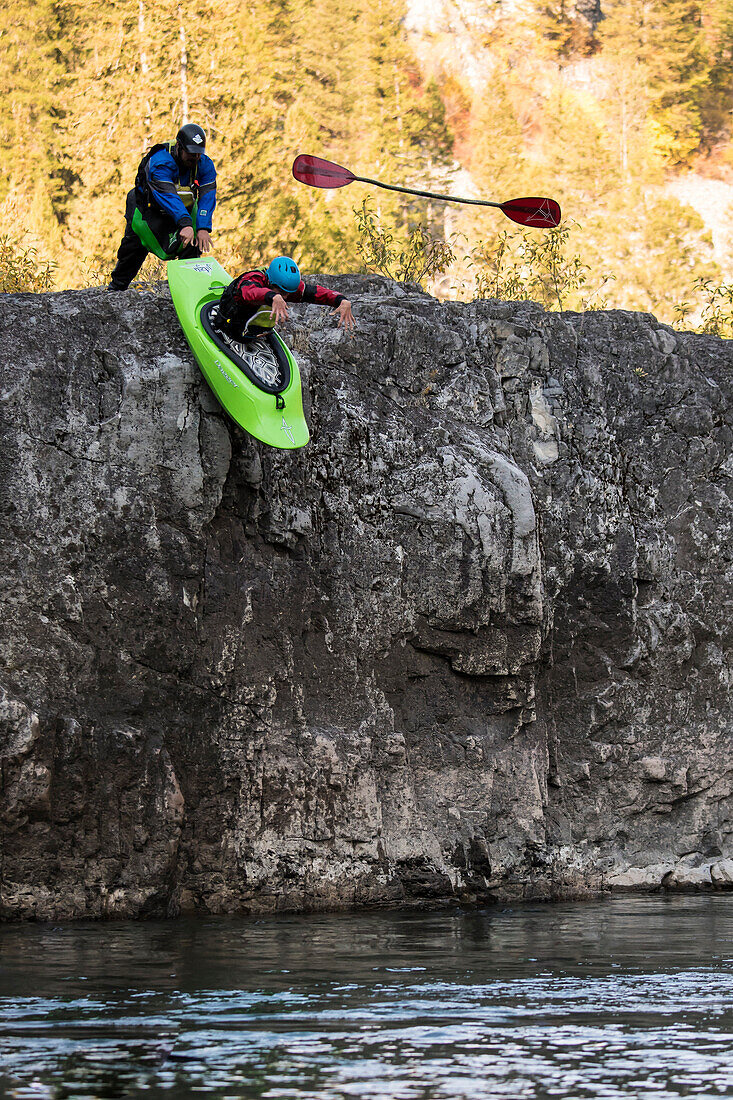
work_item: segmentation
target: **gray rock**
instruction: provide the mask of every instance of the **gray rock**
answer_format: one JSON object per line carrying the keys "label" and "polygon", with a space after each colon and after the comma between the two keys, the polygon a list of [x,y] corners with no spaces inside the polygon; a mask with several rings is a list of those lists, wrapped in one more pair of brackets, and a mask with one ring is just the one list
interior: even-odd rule
{"label": "gray rock", "polygon": [[191,358],[168,296],[94,291],[1,298],[3,374],[0,384],[0,521],[3,541],[0,700],[0,906],[5,917],[131,916],[189,911],[246,912],[497,897],[554,897],[632,883],[654,888],[692,852],[718,868],[731,860],[731,439],[731,344],[714,338],[672,333],[648,316],[623,312],[553,315],[530,303],[442,304],[406,285],[352,276],[329,280],[355,300],[359,326],[352,341],[335,330],[330,315],[305,306],[287,334],[301,357],[312,443],[301,452],[277,452],[255,442],[222,415]]}
{"label": "gray rock", "polygon": [[608,876],[607,885],[613,889],[645,890],[659,888],[666,876],[674,870],[669,863],[662,863],[643,867],[629,867],[622,871],[618,870]]}
{"label": "gray rock", "polygon": [[715,887],[719,889],[733,889],[733,859],[725,859],[712,864],[711,869],[711,878]]}
{"label": "gray rock", "polygon": [[661,882],[664,888],[671,890],[681,890],[686,891],[704,889],[709,889],[713,884],[711,876],[711,868],[710,864],[699,866],[692,866],[682,863],[666,874]]}
{"label": "gray rock", "polygon": [[663,782],[666,776],[666,766],[664,761],[658,757],[644,757],[639,762],[640,771],[643,777],[651,782]]}

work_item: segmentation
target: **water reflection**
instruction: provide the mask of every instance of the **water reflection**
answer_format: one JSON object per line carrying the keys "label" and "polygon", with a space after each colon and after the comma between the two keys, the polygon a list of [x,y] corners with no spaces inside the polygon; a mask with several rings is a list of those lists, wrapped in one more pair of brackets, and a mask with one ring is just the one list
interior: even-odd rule
{"label": "water reflection", "polygon": [[170,923],[0,927],[0,1096],[64,1098],[143,1096],[337,1099],[354,1097],[398,1100],[575,1097],[709,1097],[733,1094],[733,897],[622,899],[593,903],[472,912],[390,913],[254,920],[207,920]]}

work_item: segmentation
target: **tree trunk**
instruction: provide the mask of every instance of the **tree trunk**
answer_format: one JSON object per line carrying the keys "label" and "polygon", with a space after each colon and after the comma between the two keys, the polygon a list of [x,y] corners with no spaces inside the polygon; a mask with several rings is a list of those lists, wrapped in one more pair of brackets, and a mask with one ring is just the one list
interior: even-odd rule
{"label": "tree trunk", "polygon": [[186,34],[181,5],[179,3],[178,8],[180,51],[181,106],[182,125],[188,123],[188,98],[187,75],[187,59]]}
{"label": "tree trunk", "polygon": [[146,48],[145,17],[145,0],[139,0],[138,7],[138,25],[141,81],[146,106],[146,111],[144,119],[144,132],[143,149],[147,149],[151,142],[151,124],[150,105],[151,99],[148,93],[148,81],[149,67]]}

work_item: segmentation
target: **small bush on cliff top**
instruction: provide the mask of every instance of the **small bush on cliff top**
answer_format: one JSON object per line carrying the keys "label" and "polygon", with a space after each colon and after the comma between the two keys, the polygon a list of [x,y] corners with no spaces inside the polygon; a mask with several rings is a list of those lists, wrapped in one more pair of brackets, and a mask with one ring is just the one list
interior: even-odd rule
{"label": "small bush on cliff top", "polygon": [[[572,247],[571,236],[581,227],[571,219],[558,227],[540,233],[525,229],[501,230],[492,240],[478,244],[464,258],[464,263],[473,270],[476,297],[515,301],[528,300],[537,301],[549,310],[579,310],[619,308],[617,303],[610,305],[605,295],[615,275],[605,272],[597,279],[591,279],[591,268]],[[396,242],[392,233],[381,226],[377,215],[365,199],[360,210],[355,210],[360,241],[359,247],[367,269],[397,280],[421,282],[445,271],[455,259],[455,236],[450,243],[434,239],[422,228],[414,229],[405,243]],[[675,327],[682,327],[689,316],[695,314],[699,322],[693,330],[733,339],[733,284],[718,285],[710,278],[699,276],[693,283],[694,300],[679,302],[672,309]]]}
{"label": "small bush on cliff top", "polygon": [[507,300],[537,300],[548,309],[572,309],[605,308],[607,302],[596,300],[601,291],[614,276],[605,273],[597,289],[589,294],[589,265],[569,248],[571,232],[579,227],[576,222],[570,221],[539,234],[528,229],[500,231],[493,242],[480,244],[472,250],[469,263],[476,271],[476,295],[481,298],[489,297]]}
{"label": "small bush on cliff top", "polygon": [[2,235],[0,239],[0,292],[5,293],[38,292],[49,290],[54,286],[53,271],[56,265],[48,261],[39,262],[36,257],[36,248],[24,247],[12,241],[8,235]]}
{"label": "small bush on cliff top", "polygon": [[699,332],[712,334],[727,338],[733,338],[733,284],[722,284],[717,286],[710,280],[701,278],[696,281],[694,288],[703,299]]}
{"label": "small bush on cliff top", "polygon": [[447,241],[431,237],[427,230],[420,226],[411,231],[406,239],[401,242],[388,230],[379,225],[379,217],[370,204],[370,198],[365,198],[360,209],[354,209],[359,237],[358,249],[367,270],[386,276],[396,281],[413,282],[422,285],[423,281],[444,272],[455,258],[452,247]]}

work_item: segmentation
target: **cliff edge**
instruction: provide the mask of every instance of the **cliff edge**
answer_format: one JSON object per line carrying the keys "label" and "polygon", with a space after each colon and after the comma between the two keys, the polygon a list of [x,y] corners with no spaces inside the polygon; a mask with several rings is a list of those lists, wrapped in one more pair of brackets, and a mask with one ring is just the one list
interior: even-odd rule
{"label": "cliff edge", "polygon": [[445,303],[376,276],[324,280],[352,296],[359,326],[348,340],[323,310],[303,307],[286,334],[301,364],[312,443],[298,453],[269,450],[238,429],[221,412],[192,360],[167,294],[94,291],[1,297],[0,429],[2,631],[0,635],[0,911],[7,919],[289,910],[454,898],[555,897],[611,887],[733,887],[731,664],[733,609],[731,342],[673,331],[646,315],[628,313],[548,314],[532,303]]}

